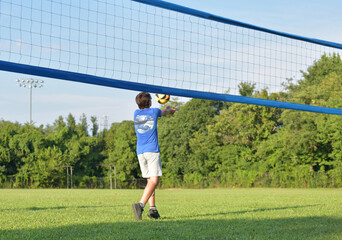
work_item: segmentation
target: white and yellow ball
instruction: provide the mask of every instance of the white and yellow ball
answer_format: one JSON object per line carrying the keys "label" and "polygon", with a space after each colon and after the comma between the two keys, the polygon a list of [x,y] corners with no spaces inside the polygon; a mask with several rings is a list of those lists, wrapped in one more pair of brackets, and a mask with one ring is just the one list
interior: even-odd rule
{"label": "white and yellow ball", "polygon": [[162,94],[156,94],[155,99],[156,97],[156,99],[159,104],[163,104],[167,103],[170,99],[170,95]]}

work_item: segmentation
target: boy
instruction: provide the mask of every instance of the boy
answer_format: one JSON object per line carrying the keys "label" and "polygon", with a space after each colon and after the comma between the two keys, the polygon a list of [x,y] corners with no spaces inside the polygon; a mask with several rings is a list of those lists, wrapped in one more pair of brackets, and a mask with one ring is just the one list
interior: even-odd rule
{"label": "boy", "polygon": [[150,208],[147,214],[148,217],[156,219],[161,218],[156,208],[155,201],[155,189],[162,174],[160,154],[157,129],[157,119],[162,116],[162,111],[157,108],[150,108],[152,104],[152,99],[150,93],[142,92],[136,96],[136,102],[139,108],[134,112],[134,122],[137,138],[137,154],[143,178],[147,178],[147,183],[142,196],[140,202],[132,205],[134,214],[136,220],[141,220],[144,207],[148,200]]}

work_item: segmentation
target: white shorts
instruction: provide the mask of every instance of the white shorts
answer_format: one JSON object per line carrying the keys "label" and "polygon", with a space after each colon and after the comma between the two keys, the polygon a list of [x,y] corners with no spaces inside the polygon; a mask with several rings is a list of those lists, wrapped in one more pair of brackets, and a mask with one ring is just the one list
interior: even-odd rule
{"label": "white shorts", "polygon": [[162,171],[161,164],[160,153],[158,152],[146,152],[142,154],[139,154],[138,156],[139,164],[141,169],[142,175],[143,178],[147,178],[155,176],[162,176]]}

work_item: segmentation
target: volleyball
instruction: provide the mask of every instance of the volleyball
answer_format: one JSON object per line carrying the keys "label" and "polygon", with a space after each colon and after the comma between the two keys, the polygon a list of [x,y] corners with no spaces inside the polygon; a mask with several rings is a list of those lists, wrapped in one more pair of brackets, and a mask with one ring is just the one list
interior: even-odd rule
{"label": "volleyball", "polygon": [[160,104],[164,104],[168,102],[170,98],[170,95],[162,94],[156,94],[155,99],[156,97],[157,102]]}

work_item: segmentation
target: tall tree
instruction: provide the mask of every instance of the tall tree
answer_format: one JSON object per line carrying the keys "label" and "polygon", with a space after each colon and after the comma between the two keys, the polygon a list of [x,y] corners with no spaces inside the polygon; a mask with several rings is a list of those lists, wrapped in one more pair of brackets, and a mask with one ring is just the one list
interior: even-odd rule
{"label": "tall tree", "polygon": [[87,118],[85,114],[83,113],[80,117],[80,121],[77,125],[77,131],[80,136],[83,135],[87,136],[89,135],[88,132],[88,127]]}
{"label": "tall tree", "polygon": [[238,86],[240,95],[242,96],[251,97],[253,94],[255,89],[256,83],[245,82],[241,82]]}
{"label": "tall tree", "polygon": [[91,127],[92,132],[92,136],[97,136],[98,131],[99,129],[99,125],[98,125],[96,116],[91,116],[92,128]]}
{"label": "tall tree", "polygon": [[70,136],[71,136],[76,133],[76,122],[74,117],[70,112],[67,118],[67,126]]}

